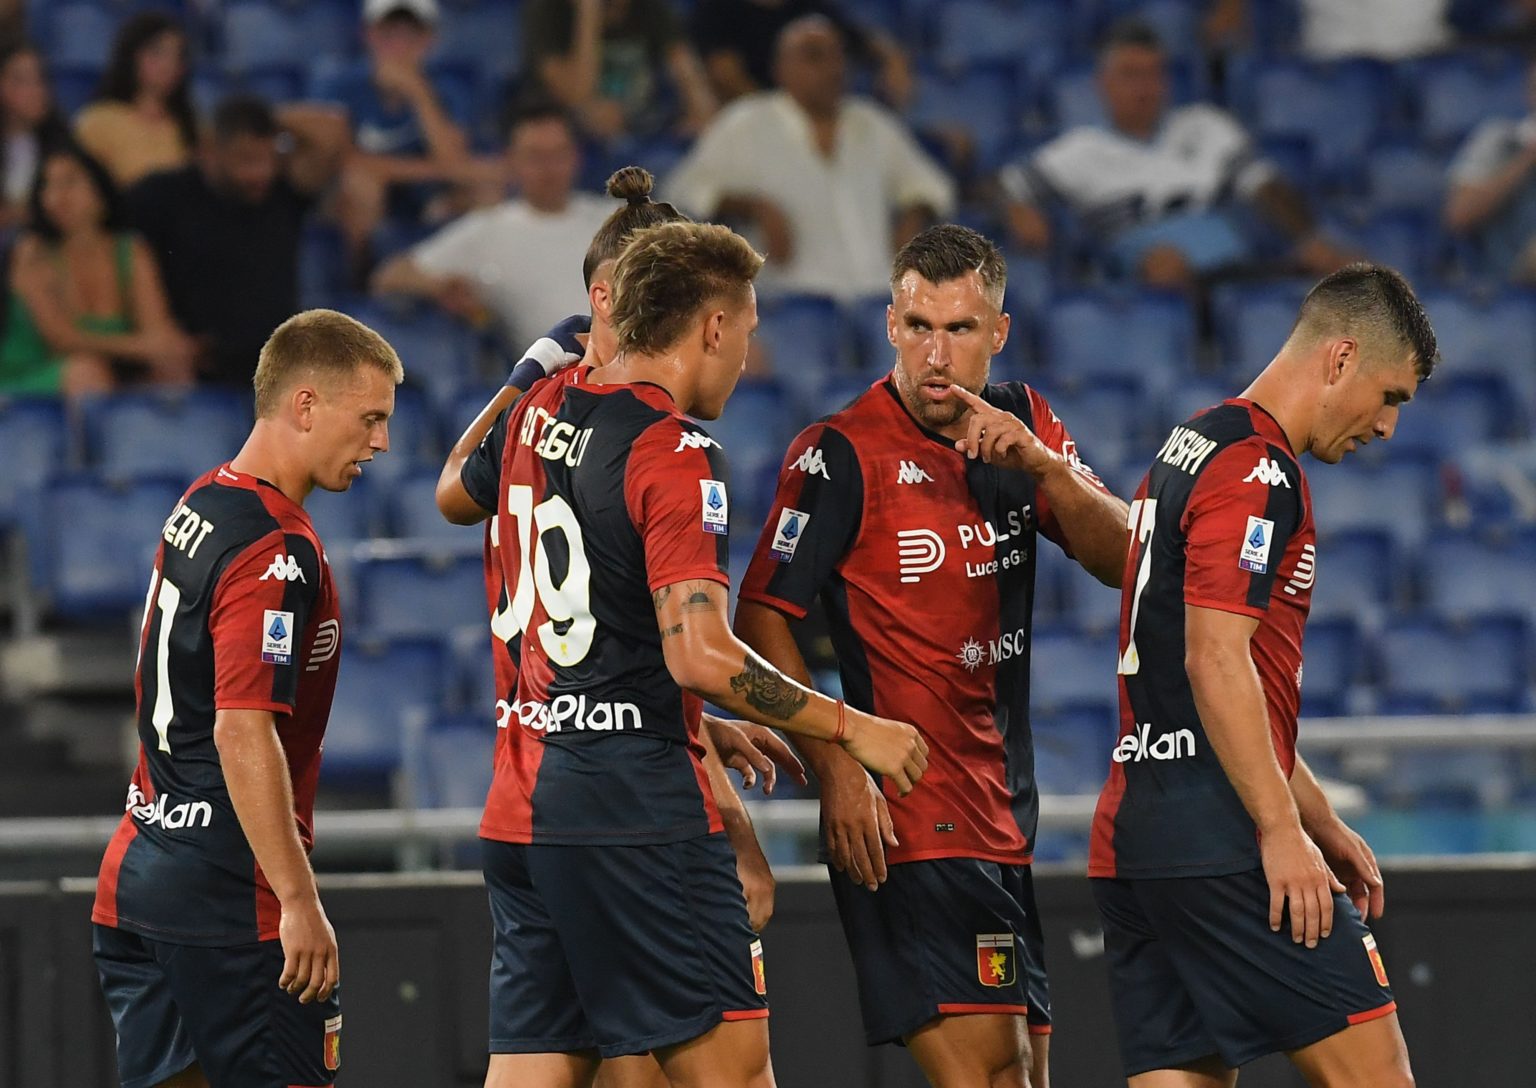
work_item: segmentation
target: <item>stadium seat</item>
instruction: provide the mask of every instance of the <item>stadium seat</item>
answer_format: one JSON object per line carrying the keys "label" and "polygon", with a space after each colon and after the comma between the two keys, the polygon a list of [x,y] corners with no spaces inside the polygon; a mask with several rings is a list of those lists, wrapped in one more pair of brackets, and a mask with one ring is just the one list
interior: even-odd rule
{"label": "stadium seat", "polygon": [[720,418],[706,423],[705,427],[724,449],[730,469],[732,533],[744,532],[753,537],[761,527],[770,507],[777,474],[791,439],[797,430],[790,400],[784,390],[775,381],[743,379],[738,385]]}
{"label": "stadium seat", "polygon": [[395,410],[388,423],[389,448],[363,467],[364,476],[376,478],[382,484],[390,483],[421,469],[441,470],[444,453],[438,434],[436,416],[423,389],[407,385],[396,387]]}
{"label": "stadium seat", "polygon": [[437,641],[406,638],[392,643],[369,643],[350,637],[345,640],[335,694],[326,735],[321,778],[329,784],[385,781],[401,764],[404,733],[413,717],[418,724],[443,711],[446,700],[444,649]]}
{"label": "stadium seat", "polygon": [[146,476],[165,476],[179,479],[185,484],[237,455],[249,430],[252,414],[249,397],[230,390],[203,388],[187,391],[136,391],[92,398],[83,405],[88,464],[106,480],[119,481]]}
{"label": "stadium seat", "polygon": [[1040,359],[1058,383],[1091,385],[1104,377],[1131,378],[1153,393],[1172,384],[1192,369],[1196,347],[1196,333],[1193,313],[1187,298],[1147,291],[1117,292],[1060,291],[1042,315]]}
{"label": "stadium seat", "polygon": [[1426,58],[1404,64],[1398,71],[1418,110],[1414,132],[1429,145],[1448,150],[1455,148],[1478,123],[1494,117],[1519,118],[1528,113],[1526,65],[1512,53],[1456,54]]}
{"label": "stadium seat", "polygon": [[1435,154],[1416,142],[1377,145],[1371,152],[1367,165],[1369,197],[1371,207],[1379,212],[1404,210],[1423,213],[1439,217],[1442,208],[1446,181],[1446,163],[1443,156]]}
{"label": "stadium seat", "polygon": [[453,659],[453,687],[456,699],[472,714],[489,714],[497,698],[491,640],[493,636],[486,630],[462,630],[454,634],[449,641]]}
{"label": "stadium seat", "polygon": [[891,369],[895,359],[895,349],[887,336],[887,310],[891,301],[889,294],[870,296],[845,305],[842,311],[855,347],[855,353],[860,369],[871,377]]}
{"label": "stadium seat", "polygon": [[1357,625],[1349,619],[1315,620],[1308,623],[1303,639],[1304,661],[1301,683],[1301,713],[1303,717],[1333,717],[1350,713],[1350,691],[1359,679],[1363,653],[1362,635]]}
{"label": "stadium seat", "polygon": [[1368,528],[1349,531],[1327,531],[1318,550],[1317,575],[1309,612],[1314,620],[1353,619],[1372,629],[1378,627],[1383,613],[1404,602],[1409,581],[1407,568],[1399,559],[1390,534],[1385,528]]}
{"label": "stadium seat", "polygon": [[1218,344],[1225,362],[1251,377],[1270,362],[1288,337],[1308,285],[1292,282],[1271,282],[1255,284],[1224,284],[1212,290],[1212,306]]}
{"label": "stadium seat", "polygon": [[1058,584],[1062,597],[1062,619],[1082,631],[1098,635],[1118,636],[1121,610],[1121,595],[1119,591],[1105,586],[1074,561],[1065,557],[1053,543],[1042,543],[1040,566],[1049,562],[1052,568],[1060,570]]}
{"label": "stadium seat", "polygon": [[1165,436],[1174,427],[1184,423],[1200,412],[1218,405],[1239,393],[1242,387],[1236,384],[1215,379],[1190,378],[1182,381],[1172,388],[1165,391],[1161,401],[1161,425],[1158,432],[1159,437]]}
{"label": "stadium seat", "polygon": [[435,61],[468,64],[487,75],[505,77],[513,74],[521,64],[523,58],[521,4],[517,2],[483,3],[472,7],[455,7],[445,10],[437,31],[437,43],[433,56]]}
{"label": "stadium seat", "polygon": [[432,308],[404,308],[367,299],[351,299],[342,307],[344,311],[374,329],[394,347],[404,366],[406,384],[426,390],[437,405],[450,403],[465,386],[478,382],[475,336],[464,324]]}
{"label": "stadium seat", "polygon": [[445,520],[437,508],[435,494],[439,473],[435,468],[424,467],[414,471],[402,474],[390,481],[388,488],[388,525],[392,536],[420,540],[438,540],[455,544],[466,548],[481,540],[481,527],[470,527],[452,524]]}
{"label": "stadium seat", "polygon": [[384,548],[377,545],[354,558],[353,567],[361,629],[375,638],[422,637],[446,637],[458,630],[488,630],[481,538],[470,532],[463,544],[438,545],[430,549]]}
{"label": "stadium seat", "polygon": [[1512,291],[1486,298],[1440,290],[1425,290],[1420,297],[1434,327],[1441,356],[1448,366],[1459,369],[1496,371],[1510,380],[1521,393],[1526,404],[1536,403],[1536,368],[1530,364],[1536,357],[1536,298],[1526,292]]}
{"label": "stadium seat", "polygon": [[1106,377],[1070,392],[1047,393],[1048,403],[1073,437],[1083,461],[1097,470],[1125,464],[1137,465],[1144,470],[1163,435],[1158,432],[1156,419],[1147,412],[1148,396],[1139,383],[1125,378],[1115,379]]}
{"label": "stadium seat", "polygon": [[1524,414],[1517,394],[1500,374],[1464,373],[1453,366],[1449,372],[1423,385],[1412,402],[1402,411],[1392,442],[1394,452],[1411,449],[1442,457],[1453,457],[1460,451],[1513,437],[1523,428]]}
{"label": "stadium seat", "polygon": [[1094,708],[1113,717],[1118,701],[1115,635],[1085,635],[1069,629],[1042,627],[1033,631],[1031,705],[1042,713],[1054,713],[1062,710]]}
{"label": "stadium seat", "polygon": [[376,492],[387,489],[369,477],[367,466],[364,477],[354,481],[346,492],[331,492],[316,488],[305,500],[304,507],[323,545],[331,555],[333,563],[341,560],[351,545],[365,541],[383,530]]}
{"label": "stadium seat", "polygon": [[38,31],[52,65],[88,67],[100,70],[106,66],[110,46],[116,35],[119,15],[100,3],[86,2],[67,2],[48,6]]}
{"label": "stadium seat", "polygon": [[305,38],[300,22],[284,7],[261,0],[236,1],[223,6],[221,23],[224,65],[230,72],[248,72],[256,69],[296,65],[301,59],[315,55]]}
{"label": "stadium seat", "polygon": [[45,610],[56,616],[72,619],[103,619],[142,609],[161,530],[189,481],[178,478],[141,478],[128,484],[111,484],[94,475],[56,477],[42,492],[38,506],[28,512],[26,527],[33,587],[41,590]]}
{"label": "stadium seat", "polygon": [[1436,614],[1454,621],[1466,621],[1480,615],[1518,611],[1529,620],[1536,621],[1536,540],[1527,534],[1495,540],[1460,534],[1440,536],[1426,544],[1422,562],[1422,583],[1426,606]]}
{"label": "stadium seat", "polygon": [[428,722],[419,742],[418,765],[411,770],[411,799],[419,808],[480,808],[484,806],[494,772],[494,753],[497,731],[491,716],[463,714],[437,717]]}
{"label": "stadium seat", "polygon": [[[1065,67],[1047,81],[1043,89],[1043,107],[1048,117],[1054,120],[1055,130],[1063,133],[1078,126],[1105,126],[1107,120],[1097,87],[1097,78],[1094,63],[1090,59]],[[1169,102],[1175,106],[1189,104],[1197,99],[1196,91],[1199,81],[1197,65],[1174,57],[1168,62]]]}
{"label": "stadium seat", "polygon": [[757,338],[765,351],[771,373],[809,410],[814,410],[822,387],[832,374],[848,370],[851,352],[845,342],[842,319],[836,303],[825,297],[795,295],[763,300],[760,306]]}
{"label": "stadium seat", "polygon": [[1096,793],[1105,783],[1118,730],[1118,715],[1105,708],[1032,715],[1031,728],[1035,757],[1036,780],[1042,793],[1061,794]]}
{"label": "stadium seat", "polygon": [[1330,217],[1324,228],[1330,235],[1368,255],[1370,259],[1397,269],[1414,282],[1421,280],[1430,269],[1435,255],[1441,247],[1438,211],[1433,215],[1414,211],[1399,210],[1379,213],[1359,223],[1343,223]]}
{"label": "stadium seat", "polygon": [[6,467],[0,478],[0,524],[10,524],[24,505],[32,503],[49,477],[71,465],[71,456],[68,425],[62,403],[54,399],[0,399],[0,463]]}
{"label": "stadium seat", "polygon": [[1388,625],[1378,640],[1381,709],[1388,713],[1516,712],[1526,708],[1529,640],[1527,625],[1517,618],[1484,617],[1469,625],[1455,625],[1441,619],[1400,619]]}
{"label": "stadium seat", "polygon": [[1331,64],[1310,64],[1302,61],[1285,60],[1264,62],[1250,69],[1251,77],[1242,81],[1247,97],[1249,116],[1258,135],[1304,136],[1311,141],[1316,172],[1328,183],[1348,182],[1358,176],[1383,124],[1389,95],[1383,67],[1370,61],[1344,61]]}
{"label": "stadium seat", "polygon": [[[1436,470],[1431,463],[1399,453],[1380,462],[1355,461],[1336,466],[1316,465],[1308,474],[1315,521],[1321,542],[1319,550],[1325,553],[1329,534],[1360,529],[1385,529],[1399,545],[1415,548],[1426,536],[1435,521],[1439,485]],[[1320,564],[1320,575],[1327,568]]]}
{"label": "stadium seat", "polygon": [[48,76],[57,108],[63,117],[73,116],[93,99],[102,79],[102,66],[98,63],[73,64],[68,62],[51,64]]}
{"label": "stadium seat", "polygon": [[1061,59],[1066,35],[1065,13],[1059,5],[1049,2],[1012,3],[1001,0],[953,0],[943,6],[937,27],[938,41],[934,56],[938,64],[949,73],[958,73],[979,64],[1017,65],[1020,74],[1031,81],[1040,79],[1055,70]]}

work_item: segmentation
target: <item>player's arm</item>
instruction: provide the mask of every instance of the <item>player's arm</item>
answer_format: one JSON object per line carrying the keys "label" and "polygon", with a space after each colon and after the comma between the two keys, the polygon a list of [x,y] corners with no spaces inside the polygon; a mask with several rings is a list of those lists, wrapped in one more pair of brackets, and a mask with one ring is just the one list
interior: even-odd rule
{"label": "player's arm", "polygon": [[993,405],[955,384],[950,391],[971,407],[967,434],[955,443],[958,450],[970,458],[1032,474],[1072,554],[1084,568],[1108,586],[1119,587],[1122,583],[1130,541],[1128,505],[1087,473],[1080,471],[1068,458],[1042,441],[1019,417]]}
{"label": "player's arm", "polygon": [[764,796],[771,796],[777,781],[778,770],[782,769],[801,785],[807,784],[804,766],[794,752],[774,730],[754,723],[719,718],[705,712],[701,717],[701,728],[709,734],[710,743],[724,766],[742,775],[742,789],[752,789],[761,779]]}
{"label": "player's arm", "polygon": [[532,345],[513,369],[505,386],[493,396],[450,450],[436,488],[436,501],[441,514],[449,523],[464,525],[478,524],[495,514],[495,503],[488,508],[472,494],[464,479],[466,466],[477,457],[486,460],[485,470],[499,477],[500,447],[489,449],[485,445],[499,417],[514,405],[523,392],[541,378],[581,359],[590,330],[590,316],[578,315],[564,320]]}
{"label": "player's arm", "polygon": [[722,582],[700,578],[664,585],[652,593],[667,668],[678,685],[725,709],[756,723],[840,744],[854,759],[877,773],[891,777],[902,794],[908,794],[927,766],[927,746],[913,726],[866,714],[811,690],[769,665],[733,634],[727,621],[729,606],[727,588]]}
{"label": "player's arm", "polygon": [[1260,832],[1264,871],[1270,887],[1270,927],[1279,932],[1285,903],[1289,902],[1292,937],[1310,947],[1332,932],[1334,892],[1344,890],[1331,873],[1317,847],[1304,830],[1295,798],[1274,752],[1265,697],[1249,644],[1259,622],[1255,617],[1187,603],[1185,666],[1201,723],[1222,768]]}
{"label": "player's arm", "polygon": [[320,903],[317,886],[294,819],[294,801],[287,763],[277,734],[275,713],[267,710],[223,709],[216,712],[214,738],[232,806],[254,855],[281,905],[280,937],[286,960],[278,984],[302,1003],[329,998],[339,981],[339,955],[334,931]]}
{"label": "player's arm", "polygon": [[727,837],[736,855],[738,873],[746,898],[750,923],[754,931],[762,931],[773,913],[775,881],[757,838],[745,805],[730,780],[713,741],[712,730],[703,727],[698,738],[705,751],[703,763]]}
{"label": "player's arm", "polygon": [[1338,816],[1322,787],[1299,753],[1290,780],[1291,792],[1296,802],[1302,826],[1313,840],[1363,918],[1378,919],[1384,911],[1384,880],[1374,853],[1364,839]]}
{"label": "player's arm", "polygon": [[289,183],[301,193],[315,195],[326,187],[339,173],[350,139],[345,110],[317,103],[299,103],[286,106],[278,111],[278,121],[294,144],[285,164]]}
{"label": "player's arm", "polygon": [[[836,744],[799,734],[790,740],[817,777],[820,788],[828,854],[832,866],[873,891],[887,878],[884,846],[898,846],[885,797],[865,769]],[[734,627],[739,638],[793,680],[808,687],[810,676],[785,614],[768,605],[743,599],[738,602]]]}

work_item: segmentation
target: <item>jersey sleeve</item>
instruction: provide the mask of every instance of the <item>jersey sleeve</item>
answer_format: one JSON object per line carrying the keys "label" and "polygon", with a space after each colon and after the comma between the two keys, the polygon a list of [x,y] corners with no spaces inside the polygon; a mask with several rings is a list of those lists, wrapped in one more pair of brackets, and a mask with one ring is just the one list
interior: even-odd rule
{"label": "jersey sleeve", "polygon": [[625,473],[624,488],[626,507],[643,544],[648,583],[651,591],[686,580],[706,578],[729,586],[728,559],[729,484],[725,455],[718,444],[702,428],[690,422],[669,418],[646,429],[630,451]]}
{"label": "jersey sleeve", "polygon": [[466,460],[460,472],[461,481],[471,499],[484,510],[493,514],[497,511],[501,469],[508,427],[516,406],[515,402],[503,411],[477,447]]}
{"label": "jersey sleeve", "polygon": [[322,570],[315,544],[305,534],[275,530],[241,549],[224,568],[213,590],[209,619],[214,658],[215,709],[265,710],[291,715],[303,666],[301,659],[306,626],[321,589]]}
{"label": "jersey sleeve", "polygon": [[[1073,470],[1101,491],[1108,493],[1108,489],[1090,466],[1081,459],[1075,442],[1066,426],[1039,392],[1020,383],[1009,383],[1001,386],[991,387],[983,393],[989,401],[1012,412],[1026,421],[1037,438],[1047,447],[1062,456]],[[1040,532],[1056,544],[1068,555],[1072,554],[1067,538],[1044,491],[1037,490],[1036,501]]]}
{"label": "jersey sleeve", "polygon": [[1194,484],[1180,524],[1186,541],[1184,603],[1260,618],[1267,610],[1278,570],[1289,540],[1301,523],[1303,502],[1298,468],[1288,454],[1259,437],[1228,445],[1213,457]]}
{"label": "jersey sleeve", "polygon": [[739,594],[740,598],[767,605],[796,618],[803,618],[857,539],[862,520],[863,484],[860,464],[851,442],[841,431],[823,422],[805,429],[790,446],[780,472],[776,495]]}

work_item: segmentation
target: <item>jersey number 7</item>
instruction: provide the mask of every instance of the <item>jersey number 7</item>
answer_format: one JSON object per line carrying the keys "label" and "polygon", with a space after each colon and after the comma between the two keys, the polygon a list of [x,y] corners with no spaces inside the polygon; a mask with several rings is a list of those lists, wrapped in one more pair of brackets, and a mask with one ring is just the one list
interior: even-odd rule
{"label": "jersey number 7", "polygon": [[1133,545],[1139,545],[1141,549],[1129,620],[1126,646],[1122,650],[1118,666],[1118,674],[1124,676],[1136,675],[1139,671],[1139,656],[1136,646],[1136,633],[1141,597],[1150,579],[1152,548],[1151,539],[1155,524],[1157,499],[1148,498],[1132,501],[1127,525],[1133,536]]}

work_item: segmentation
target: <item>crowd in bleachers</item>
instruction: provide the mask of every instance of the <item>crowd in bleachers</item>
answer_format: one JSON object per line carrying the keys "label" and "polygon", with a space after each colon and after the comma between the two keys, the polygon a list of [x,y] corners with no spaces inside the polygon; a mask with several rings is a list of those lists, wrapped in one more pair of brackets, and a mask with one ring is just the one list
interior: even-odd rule
{"label": "crowd in bleachers", "polygon": [[[333,305],[375,326],[407,365],[388,452],[349,495],[315,495],[311,508],[344,580],[351,633],[327,754],[329,774],[374,773],[399,761],[407,718],[462,727],[487,691],[478,536],[443,524],[431,500],[441,456],[527,341],[584,303],[580,256],[610,205],[597,187],[614,167],[635,161],[659,175],[661,195],[693,214],[738,224],[766,255],[759,350],[716,432],[733,461],[733,562],[742,572],[789,438],[890,367],[882,286],[894,246],[932,219],[959,219],[1008,245],[1013,333],[993,373],[1039,385],[1110,485],[1129,495],[1169,426],[1242,388],[1282,343],[1309,279],[1361,254],[1401,267],[1423,295],[1446,360],[1387,448],[1312,477],[1322,560],[1307,662],[1304,714],[1529,711],[1536,665],[1536,448],[1528,431],[1536,399],[1536,113],[1526,45],[1536,41],[1536,4],[1526,0],[139,0],[31,0],[0,59],[0,228],[7,242],[9,299],[0,345],[0,515],[24,543],[33,609],[48,623],[112,622],[141,603],[147,547],[185,482],[232,453],[249,413],[248,382],[264,334],[299,306]],[[1035,653],[1041,779],[1052,790],[1096,789],[1110,738],[1116,598],[1047,554],[1041,568]],[[428,729],[427,763],[467,750]]]}

